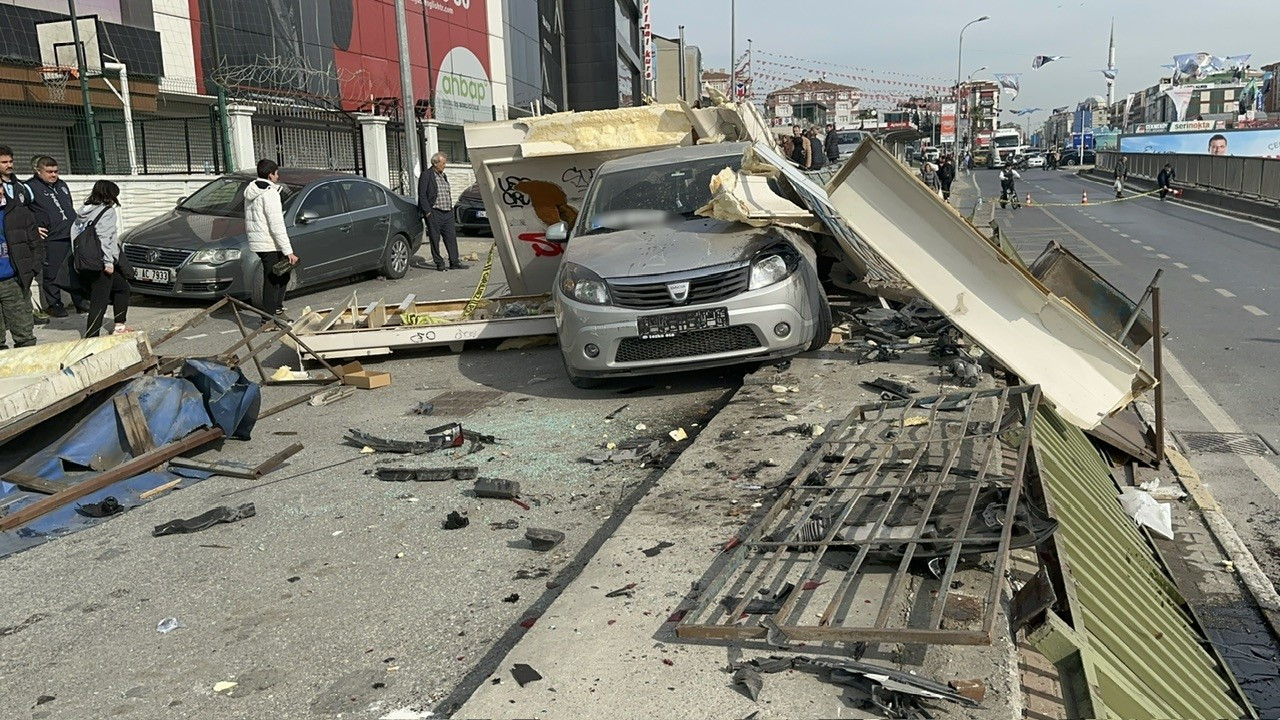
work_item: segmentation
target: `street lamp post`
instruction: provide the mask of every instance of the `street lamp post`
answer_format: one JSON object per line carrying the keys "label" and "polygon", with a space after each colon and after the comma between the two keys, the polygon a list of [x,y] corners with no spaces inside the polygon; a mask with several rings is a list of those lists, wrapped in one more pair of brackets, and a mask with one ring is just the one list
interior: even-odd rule
{"label": "street lamp post", "polygon": [[953,124],[953,143],[952,154],[958,154],[959,146],[959,131],[958,112],[960,100],[961,88],[962,66],[963,34],[968,27],[976,23],[990,19],[988,15],[984,15],[979,18],[971,21],[963,26],[959,34],[956,89],[956,115]]}

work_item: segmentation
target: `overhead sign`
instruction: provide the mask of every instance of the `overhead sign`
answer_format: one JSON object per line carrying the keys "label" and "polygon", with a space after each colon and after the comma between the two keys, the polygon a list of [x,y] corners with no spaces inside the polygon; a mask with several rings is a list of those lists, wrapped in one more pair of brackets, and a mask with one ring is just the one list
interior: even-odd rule
{"label": "overhead sign", "polygon": [[1197,121],[1186,121],[1174,122],[1170,124],[1169,131],[1173,132],[1194,131],[1206,131],[1216,129],[1215,121],[1205,120],[1199,120]]}
{"label": "overhead sign", "polygon": [[941,106],[941,126],[940,130],[942,141],[954,141],[956,129],[956,115],[957,103],[943,103]]}
{"label": "overhead sign", "polygon": [[1133,135],[1122,137],[1120,141],[1120,151],[1130,153],[1158,153],[1222,155],[1275,158],[1280,157],[1280,129],[1259,129],[1255,130],[1232,130]]}
{"label": "overhead sign", "polygon": [[1167,131],[1168,123],[1148,123],[1146,124],[1138,125],[1136,129],[1136,133],[1156,133]]}
{"label": "overhead sign", "polygon": [[437,75],[435,98],[436,117],[443,121],[461,124],[468,121],[493,121],[493,110],[492,87],[486,71],[479,58],[469,48],[457,46],[447,53]]}

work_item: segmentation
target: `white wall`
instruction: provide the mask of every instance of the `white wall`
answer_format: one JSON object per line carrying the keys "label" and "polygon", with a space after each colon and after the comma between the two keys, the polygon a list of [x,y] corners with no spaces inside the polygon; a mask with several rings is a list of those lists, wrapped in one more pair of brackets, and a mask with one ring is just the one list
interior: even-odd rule
{"label": "white wall", "polygon": [[83,204],[90,192],[95,181],[99,179],[111,180],[121,187],[121,230],[127,230],[172,209],[179,198],[187,196],[216,177],[201,175],[167,176],[105,176],[86,178],[64,174],[62,178],[67,182],[77,207]]}
{"label": "white wall", "polygon": [[196,92],[195,63],[189,0],[152,0],[155,30],[160,34],[161,48],[164,60],[165,77],[161,79],[160,88],[162,92],[192,94]]}

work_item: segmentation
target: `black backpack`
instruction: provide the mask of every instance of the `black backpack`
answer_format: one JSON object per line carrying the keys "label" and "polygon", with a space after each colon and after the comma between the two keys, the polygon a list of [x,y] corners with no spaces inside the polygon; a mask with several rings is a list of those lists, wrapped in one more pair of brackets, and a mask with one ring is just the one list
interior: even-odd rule
{"label": "black backpack", "polygon": [[74,269],[79,272],[102,272],[105,268],[105,260],[96,228],[97,223],[105,213],[109,206],[104,206],[97,216],[85,226],[83,230],[73,238],[73,248],[72,253]]}

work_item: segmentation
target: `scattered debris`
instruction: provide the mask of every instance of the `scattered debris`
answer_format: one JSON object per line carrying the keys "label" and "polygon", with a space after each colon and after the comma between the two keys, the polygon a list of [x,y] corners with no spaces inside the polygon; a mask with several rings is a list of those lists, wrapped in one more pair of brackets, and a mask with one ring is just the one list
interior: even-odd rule
{"label": "scattered debris", "polygon": [[283,464],[285,460],[303,450],[304,446],[300,443],[294,443],[256,466],[251,467],[236,463],[226,463],[208,462],[182,457],[175,458],[168,463],[172,467],[189,469],[206,472],[216,475],[246,479],[258,479],[276,469]]}
{"label": "scattered debris", "polygon": [[[784,602],[795,588],[794,583],[786,583],[778,592],[766,597],[751,600],[741,612],[746,615],[772,615],[780,611]],[[722,599],[721,603],[731,612],[743,603],[743,598],[730,596]]]}
{"label": "scattered debris", "polygon": [[341,401],[354,394],[358,390],[354,387],[346,386],[342,386],[326,390],[312,397],[308,400],[308,404],[314,407],[319,407],[329,405]]}
{"label": "scattered debris", "polygon": [[626,597],[630,598],[634,597],[634,590],[637,585],[638,584],[633,582],[615,590],[609,592],[605,594],[605,598]]}
{"label": "scattered debris", "polygon": [[598,465],[608,462],[643,462],[656,455],[661,447],[661,440],[649,438],[640,438],[625,441],[614,446],[607,445],[603,448],[591,451],[582,458],[583,461]]}
{"label": "scattered debris", "polygon": [[1129,487],[1125,487],[1119,497],[1119,501],[1127,515],[1135,521],[1139,526],[1146,527],[1152,532],[1167,540],[1174,540],[1174,535],[1172,525],[1172,506],[1167,503],[1158,503],[1149,492]]}
{"label": "scattered debris", "polygon": [[96,503],[87,503],[79,505],[75,508],[77,513],[86,517],[99,518],[107,517],[124,512],[125,508],[119,504],[118,500],[112,496],[108,496],[101,501]]}
{"label": "scattered debris", "polygon": [[238,686],[238,683],[233,681],[221,681],[214,684],[213,689],[214,693],[225,693],[230,694],[233,689]]}
{"label": "scattered debris", "polygon": [[507,603],[515,603],[519,601],[520,597],[519,593],[511,593],[511,594],[503,598],[502,602]]}
{"label": "scattered debris", "polygon": [[454,436],[447,437],[442,434],[429,436],[426,441],[408,441],[387,439],[365,433],[355,429],[349,429],[344,441],[357,447],[370,449],[374,452],[381,452],[418,455],[436,451],[448,447],[461,447],[465,441],[460,431]]}
{"label": "scattered debris", "polygon": [[478,474],[478,468],[473,466],[438,467],[434,468],[421,467],[380,466],[373,471],[376,477],[380,480],[392,482],[437,482],[455,480],[465,481],[475,479]]}
{"label": "scattered debris", "polygon": [[524,687],[528,684],[543,679],[541,675],[529,665],[521,663],[516,663],[511,670],[513,677],[520,687]]}
{"label": "scattered debris", "polygon": [[734,673],[732,678],[734,685],[740,688],[744,695],[754,702],[758,700],[763,687],[763,679],[759,672],[750,666],[744,666],[737,669]]}
{"label": "scattered debris", "polygon": [[674,546],[674,543],[664,541],[660,541],[656,546],[643,550],[644,555],[648,557],[655,557],[660,554],[662,550]]}
{"label": "scattered debris", "polygon": [[663,664],[669,666],[674,666],[674,660],[670,658],[663,658],[662,661]]}
{"label": "scattered debris", "polygon": [[564,540],[565,536],[563,532],[555,530],[536,528],[527,528],[525,538],[531,542],[532,549],[543,552],[551,550]]}
{"label": "scattered debris", "polygon": [[447,516],[442,526],[446,530],[454,530],[464,528],[468,526],[470,521],[466,514],[455,511],[451,511]]}
{"label": "scattered debris", "polygon": [[619,414],[629,407],[629,404],[624,404],[605,416],[605,420],[610,420],[616,419]]}
{"label": "scattered debris", "polygon": [[218,524],[234,522],[257,515],[254,503],[245,503],[233,509],[227,506],[219,506],[199,515],[185,520],[181,519],[176,519],[155,527],[152,533],[156,537],[174,534],[192,533],[204,530]]}
{"label": "scattered debris", "polygon": [[515,481],[493,478],[480,478],[475,481],[474,490],[475,495],[480,498],[511,499],[519,497],[520,493],[520,484]]}
{"label": "scattered debris", "polygon": [[668,434],[673,441],[680,442],[689,438],[687,433],[682,427],[669,432]]}
{"label": "scattered debris", "polygon": [[786,633],[779,627],[772,617],[767,616],[762,619],[760,625],[766,629],[766,643],[773,647],[786,648],[791,644],[790,639]]}
{"label": "scattered debris", "polygon": [[881,400],[908,399],[911,395],[919,394],[920,390],[905,382],[882,377],[869,381],[865,381],[863,384],[871,388],[882,391],[881,396]]}
{"label": "scattered debris", "polygon": [[434,413],[435,407],[434,403],[429,401],[424,401],[418,403],[412,410],[413,414],[425,416],[431,415]]}
{"label": "scattered debris", "polygon": [[518,529],[519,523],[515,518],[502,522],[494,522],[490,523],[490,529],[499,530],[505,529],[510,530]]}
{"label": "scattered debris", "polygon": [[985,698],[986,690],[986,686],[981,680],[973,679],[966,680],[954,679],[947,684],[958,694],[975,702],[980,702]]}
{"label": "scattered debris", "polygon": [[172,617],[168,617],[160,621],[157,625],[156,630],[158,633],[165,634],[177,629],[187,627],[187,625],[176,618]]}
{"label": "scattered debris", "polygon": [[392,381],[391,374],[387,372],[366,370],[359,361],[355,361],[337,368],[336,371],[341,378],[342,384],[364,389],[373,389],[390,385]]}
{"label": "scattered debris", "polygon": [[35,706],[43,705],[56,700],[56,697],[51,695],[41,695],[36,698]]}

